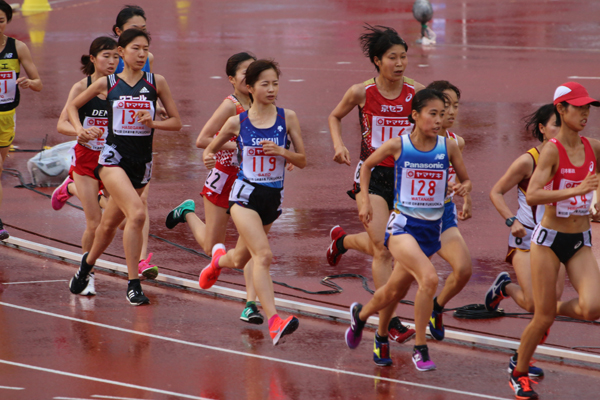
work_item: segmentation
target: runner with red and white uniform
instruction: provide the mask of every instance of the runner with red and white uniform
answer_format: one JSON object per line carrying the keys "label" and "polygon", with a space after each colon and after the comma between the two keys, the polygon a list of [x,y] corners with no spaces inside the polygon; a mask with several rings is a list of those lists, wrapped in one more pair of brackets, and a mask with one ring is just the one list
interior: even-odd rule
{"label": "runner with red and white uniform", "polygon": [[[210,170],[200,194],[204,200],[204,205],[206,224],[195,214],[195,202],[191,199],[186,200],[172,210],[166,218],[166,228],[173,229],[178,223],[187,222],[198,244],[209,254],[215,244],[224,242],[226,235],[226,227],[230,217],[228,212],[230,191],[239,171],[238,155],[236,149],[236,139],[232,138],[215,155],[216,163],[215,167]],[[251,103],[245,77],[247,67],[255,60],[254,56],[245,52],[234,54],[229,58],[226,65],[226,73],[235,93],[226,97],[200,132],[196,142],[197,147],[206,148],[218,134],[224,123],[231,117],[242,113],[249,108]],[[244,267],[247,295],[247,303],[239,319],[254,324],[262,324],[264,319],[255,304],[256,295],[252,278],[252,260]],[[225,267],[235,268],[233,264]]]}
{"label": "runner with red and white uniform", "polygon": [[[337,265],[342,255],[349,249],[354,249],[373,256],[372,270],[375,287],[379,288],[387,282],[392,272],[392,256],[384,244],[386,225],[394,202],[394,161],[392,156],[383,160],[373,168],[369,188],[361,188],[359,184],[360,170],[362,163],[378,148],[391,139],[412,131],[412,126],[408,120],[411,110],[413,96],[424,86],[403,75],[408,64],[406,43],[393,28],[368,25],[360,40],[364,54],[369,57],[379,74],[376,78],[352,86],[329,116],[329,125],[335,152],[334,161],[341,164],[352,165],[350,155],[342,140],[341,120],[358,106],[362,133],[360,160],[355,170],[353,189],[347,193],[355,199],[359,210],[368,195],[374,210],[373,220],[368,224],[364,224],[366,232],[348,235],[340,226],[333,227],[330,232],[331,243],[327,251],[327,259],[330,265]],[[395,308],[393,304],[380,312],[380,317],[390,323],[379,326],[378,335],[384,341],[388,341],[388,330],[391,339],[403,343],[412,337],[415,331],[402,325],[398,317],[392,318]]]}
{"label": "runner with red and white uniform", "polygon": [[[579,136],[587,123],[591,105],[600,107],[600,101],[590,98],[584,86],[574,82],[567,82],[556,89],[554,97],[555,112],[561,126],[558,134],[546,144],[541,152],[537,166],[529,182],[526,198],[530,206],[546,204],[543,219],[534,229],[531,239],[531,276],[533,288],[534,316],[523,333],[518,351],[518,360],[510,376],[509,383],[518,399],[537,399],[539,395],[532,389],[529,375],[530,361],[536,348],[554,321],[556,314],[584,320],[595,320],[600,318],[600,269],[591,249],[590,211],[594,190],[598,191],[598,158],[600,154],[600,141]],[[565,264],[569,279],[580,296],[567,301],[558,301],[556,287],[561,263]],[[600,203],[593,205],[594,218],[600,214]]]}

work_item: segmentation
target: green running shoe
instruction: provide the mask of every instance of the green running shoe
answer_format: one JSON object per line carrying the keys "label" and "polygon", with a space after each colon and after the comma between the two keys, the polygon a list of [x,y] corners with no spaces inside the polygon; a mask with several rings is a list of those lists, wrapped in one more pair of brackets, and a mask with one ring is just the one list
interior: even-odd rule
{"label": "green running shoe", "polygon": [[165,224],[168,229],[173,229],[177,224],[186,222],[185,218],[185,214],[191,212],[195,212],[195,203],[192,199],[188,199],[183,202],[178,206],[173,209],[167,216]]}

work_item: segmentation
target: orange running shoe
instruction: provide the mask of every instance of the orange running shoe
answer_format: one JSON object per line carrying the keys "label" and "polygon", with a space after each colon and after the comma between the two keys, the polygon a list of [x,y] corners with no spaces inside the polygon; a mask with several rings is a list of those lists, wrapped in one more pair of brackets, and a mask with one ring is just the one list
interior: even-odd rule
{"label": "orange running shoe", "polygon": [[208,289],[214,285],[218,279],[222,268],[218,264],[219,259],[226,254],[226,247],[222,244],[215,244],[212,249],[212,258],[210,264],[203,269],[200,274],[199,281],[199,286],[203,289]]}
{"label": "orange running shoe", "polygon": [[289,316],[287,319],[283,320],[279,317],[277,319],[269,329],[270,334],[273,341],[274,346],[284,342],[286,340],[282,340],[283,337],[291,334],[298,328],[299,324],[299,320],[293,316]]}

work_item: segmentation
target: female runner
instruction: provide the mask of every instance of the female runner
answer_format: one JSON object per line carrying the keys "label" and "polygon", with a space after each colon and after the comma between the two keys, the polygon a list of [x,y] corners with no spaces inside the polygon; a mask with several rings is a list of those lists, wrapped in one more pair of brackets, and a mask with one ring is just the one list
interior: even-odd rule
{"label": "female runner", "polygon": [[[138,273],[138,259],[143,241],[143,227],[145,219],[145,208],[140,196],[151,177],[152,169],[152,141],[154,129],[177,131],[181,129],[181,121],[166,80],[162,76],[142,71],[148,55],[149,37],[146,32],[136,29],[129,29],[122,33],[118,42],[118,50],[125,63],[125,67],[122,73],[108,76],[106,81],[102,79],[95,82],[68,105],[67,110],[71,122],[81,137],[92,139],[96,138],[84,130],[78,118],[78,110],[97,95],[105,95],[109,103],[109,133],[104,147],[100,156],[96,174],[101,180],[111,195],[108,201],[90,251],[83,256],[80,268],[70,283],[71,293],[79,293],[86,287],[90,272],[95,262],[110,244],[120,223],[126,218],[126,222],[123,237],[129,279],[127,298],[133,306],[150,302],[142,291]],[[162,121],[154,121],[156,102],[160,98],[171,117]]]}
{"label": "female runner", "polygon": [[[280,72],[276,62],[269,60],[258,60],[249,65],[246,74],[246,81],[252,102],[250,110],[227,120],[220,133],[209,145],[204,152],[204,164],[211,170],[216,164],[215,153],[233,137],[237,137],[238,148],[241,155],[240,170],[230,192],[230,212],[240,236],[236,248],[226,253],[223,243],[213,246],[211,263],[200,274],[200,287],[207,289],[215,283],[223,266],[232,264],[241,268],[252,258],[254,264],[253,275],[254,286],[261,304],[267,316],[270,334],[274,345],[279,344],[281,338],[294,332],[300,323],[296,317],[290,316],[284,320],[279,317],[275,308],[273,285],[269,271],[273,256],[267,236],[272,224],[280,216],[285,170],[287,161],[302,169],[307,163],[298,118],[292,110],[275,107],[274,103],[278,93]],[[294,146],[294,152],[287,149],[289,139]]]}
{"label": "female runner", "polygon": [[[411,125],[408,119],[413,97],[423,86],[404,75],[408,63],[406,43],[393,28],[366,25],[367,33],[363,34],[360,39],[364,54],[371,60],[378,72],[378,76],[363,83],[353,85],[329,116],[329,126],[335,151],[334,162],[351,165],[350,155],[342,140],[341,120],[355,108],[359,107],[359,116],[362,132],[362,138],[360,160],[356,169],[353,189],[347,193],[356,200],[359,210],[368,197],[374,209],[373,221],[365,226],[366,233],[348,235],[341,227],[335,225],[330,232],[331,243],[327,251],[327,258],[330,265],[334,266],[338,264],[342,255],[349,249],[354,249],[373,256],[372,270],[375,287],[379,288],[386,283],[392,272],[392,256],[384,245],[385,225],[393,206],[394,176],[394,161],[392,157],[387,158],[375,165],[368,190],[360,191],[359,174],[362,165],[368,156],[390,139],[411,131]],[[389,322],[389,333],[392,339],[402,343],[414,336],[414,331],[402,325],[398,317],[392,318],[396,306],[392,304],[380,313],[380,317]],[[388,336],[388,324],[379,331],[380,336]]]}
{"label": "female runner", "polygon": [[[600,270],[591,249],[590,208],[592,204],[593,191],[598,189],[599,181],[597,176],[598,168],[597,160],[600,155],[600,141],[583,137],[579,134],[586,127],[591,105],[600,107],[600,102],[591,98],[583,86],[574,82],[567,82],[556,89],[554,96],[556,118],[560,121],[560,132],[544,146],[529,184],[526,199],[530,206],[545,204],[544,215],[533,231],[531,239],[531,278],[533,289],[534,316],[522,334],[517,364],[510,376],[509,384],[519,399],[537,399],[537,394],[531,387],[531,381],[528,375],[530,362],[534,351],[553,322],[557,314],[585,320],[595,320],[600,318]],[[565,264],[568,276],[579,297],[557,304],[557,280],[561,263]],[[597,202],[594,206],[594,214],[598,214],[600,206]]]}
{"label": "female runner", "polygon": [[[104,145],[108,131],[108,105],[106,98],[95,97],[82,107],[79,111],[79,120],[85,131],[96,139],[89,140],[78,137],[78,144],[74,147],[72,164],[67,182],[56,189],[52,197],[52,207],[57,210],[62,208],[71,195],[76,195],[81,201],[86,219],[86,228],[82,237],[82,252],[88,252],[94,240],[95,232],[101,220],[102,212],[98,202],[98,192],[103,187],[101,182],[93,175],[98,162],[99,155]],[[81,57],[82,71],[87,77],[74,84],[69,94],[67,102],[59,118],[57,126],[58,132],[68,136],[77,136],[77,132],[68,120],[67,105],[93,83],[113,73],[118,62],[117,42],[113,39],[108,37],[99,37],[92,42],[88,54]],[[95,294],[93,287],[93,274],[91,274],[89,286],[81,294]],[[74,183],[69,186],[69,181]]]}
{"label": "female runner", "polygon": [[[20,104],[20,89],[30,89],[37,92],[42,91],[42,83],[30,52],[26,44],[4,34],[5,29],[12,18],[13,11],[10,5],[3,0],[0,0],[0,56],[3,66],[0,70],[0,86],[2,90],[0,98],[0,176],[2,175],[3,165],[8,156],[9,150],[15,136],[16,107]],[[0,240],[8,239],[9,235],[3,225],[2,220],[0,220]],[[28,77],[19,77],[22,66]],[[3,193],[0,181],[0,206],[2,202]]]}
{"label": "female runner", "polygon": [[[430,259],[441,247],[440,236],[445,198],[448,186],[447,176],[450,162],[454,168],[460,183],[455,183],[452,188],[455,194],[464,197],[472,188],[457,142],[438,135],[442,128],[447,99],[443,93],[435,90],[425,89],[416,94],[413,100],[410,121],[416,125],[411,134],[389,140],[378,149],[365,161],[360,173],[361,187],[369,187],[372,173],[371,169],[392,155],[395,161],[394,211],[389,218],[385,235],[385,243],[395,260],[395,266],[387,283],[376,290],[374,297],[364,306],[354,302],[351,307],[351,326],[345,333],[346,344],[352,349],[357,347],[362,337],[362,330],[369,316],[398,302],[406,292],[406,288],[415,279],[419,285],[415,300],[415,322],[416,334],[413,361],[418,371],[428,371],[436,367],[429,355],[425,335],[426,329],[433,307],[433,300],[438,284],[438,276]],[[380,334],[381,329],[388,326],[380,316],[379,328],[375,336],[374,361],[379,365],[391,365],[388,338]],[[374,209],[368,196],[361,205],[358,216],[367,227],[374,221]]]}
{"label": "female runner", "polygon": [[[216,153],[216,165],[209,173],[201,193],[204,200],[204,205],[206,224],[195,214],[195,202],[190,199],[185,201],[171,211],[167,216],[166,223],[167,228],[172,229],[179,223],[187,222],[198,244],[209,254],[216,243],[224,243],[226,235],[226,227],[229,220],[229,196],[232,186],[236,179],[239,168],[237,162],[235,136],[230,141],[222,146],[222,150]],[[229,118],[240,114],[250,108],[250,99],[245,77],[247,68],[256,58],[249,53],[243,52],[235,54],[228,59],[226,66],[226,74],[234,89],[234,93],[226,98],[201,130],[196,142],[197,147],[206,148]],[[247,303],[240,317],[243,321],[255,324],[263,324],[263,318],[255,304],[256,295],[253,284],[252,275],[252,266],[251,261],[244,269],[247,294]],[[234,264],[226,267],[234,268]]]}
{"label": "female runner", "polygon": [[[441,292],[433,301],[433,311],[429,323],[430,331],[435,340],[444,340],[445,330],[442,318],[444,306],[463,289],[470,279],[472,272],[472,265],[470,253],[457,225],[457,219],[463,221],[472,217],[472,203],[470,194],[465,195],[462,211],[458,212],[453,201],[453,191],[446,195],[444,213],[442,219],[441,249],[437,253],[451,265],[453,271],[448,277]],[[442,80],[430,83],[426,88],[437,90],[443,93],[449,99],[442,123],[442,130],[439,135],[456,141],[462,154],[465,145],[464,138],[448,130],[453,126],[458,114],[461,91],[454,85],[447,81]],[[448,175],[449,186],[453,186],[456,179],[456,174],[452,165],[450,165]]]}

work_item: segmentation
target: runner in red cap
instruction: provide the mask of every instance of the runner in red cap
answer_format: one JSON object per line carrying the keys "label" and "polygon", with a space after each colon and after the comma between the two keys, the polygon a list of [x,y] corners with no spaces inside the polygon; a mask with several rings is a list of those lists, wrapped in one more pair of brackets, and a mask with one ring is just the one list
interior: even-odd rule
{"label": "runner in red cap", "polygon": [[[584,87],[574,82],[569,82],[557,87],[554,97],[555,112],[561,123],[559,134],[545,145],[540,155],[538,165],[531,178],[526,197],[530,206],[546,204],[542,221],[535,227],[531,240],[531,275],[533,288],[534,316],[522,335],[516,368],[511,372],[509,383],[518,399],[537,399],[539,395],[532,389],[528,371],[533,353],[558,314],[584,320],[597,320],[600,316],[600,270],[591,249],[590,207],[595,216],[600,214],[600,203],[592,204],[593,192],[599,185],[597,160],[600,155],[600,141],[578,135],[586,126],[591,105],[600,106],[600,102],[590,97]],[[561,262],[566,265],[568,276],[580,297],[557,303],[556,283]]]}

